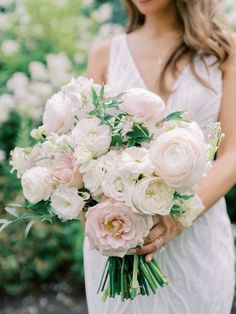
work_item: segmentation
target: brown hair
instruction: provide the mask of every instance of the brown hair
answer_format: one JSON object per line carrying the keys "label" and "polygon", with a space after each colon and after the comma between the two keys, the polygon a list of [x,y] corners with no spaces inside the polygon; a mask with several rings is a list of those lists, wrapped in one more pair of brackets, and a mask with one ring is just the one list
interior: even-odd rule
{"label": "brown hair", "polygon": [[[195,69],[193,60],[196,55],[198,55],[206,65],[203,57],[212,55],[216,56],[216,62],[222,63],[227,60],[231,52],[231,46],[228,38],[215,20],[217,5],[215,0],[175,0],[176,9],[179,19],[180,29],[182,34],[181,38],[182,38],[181,42],[169,58],[164,67],[161,75],[160,88],[165,93],[169,94],[170,92],[166,86],[165,81],[165,73],[169,67],[174,75],[176,75],[177,67],[177,63],[183,56],[188,55],[191,69],[196,78],[205,86],[211,89],[213,88],[201,77],[197,73]],[[145,21],[145,17],[136,7],[131,0],[123,0],[123,1],[128,13],[128,20],[127,33],[132,32],[142,26]]]}

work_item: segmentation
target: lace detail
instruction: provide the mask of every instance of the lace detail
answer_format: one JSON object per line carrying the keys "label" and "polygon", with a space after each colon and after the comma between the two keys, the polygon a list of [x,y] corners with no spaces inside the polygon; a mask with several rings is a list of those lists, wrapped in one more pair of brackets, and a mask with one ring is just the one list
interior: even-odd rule
{"label": "lace detail", "polygon": [[[224,197],[199,219],[186,231],[167,245],[165,251],[156,254],[163,269],[170,278],[171,285],[159,290],[159,294],[146,297],[141,296],[130,302],[122,302],[118,299],[109,300],[102,304],[101,297],[96,292],[100,278],[106,259],[95,251],[90,251],[86,239],[84,247],[84,260],[87,298],[90,314],[144,314],[230,314],[234,291],[234,259],[233,240],[230,223],[227,214]],[[180,109],[186,111],[189,118],[199,123],[204,133],[208,134],[208,127],[210,123],[218,120],[222,95],[222,73],[217,63],[213,65],[215,57],[211,56],[204,59],[208,67],[198,58],[194,60],[198,74],[202,77],[213,87],[214,91],[202,85],[192,74],[189,65],[185,68],[177,80],[173,92],[168,101],[167,106],[168,111]],[[111,47],[108,71],[108,83],[119,92],[132,87],[138,87],[147,88],[133,60],[127,44],[126,34],[120,34],[113,39]]]}

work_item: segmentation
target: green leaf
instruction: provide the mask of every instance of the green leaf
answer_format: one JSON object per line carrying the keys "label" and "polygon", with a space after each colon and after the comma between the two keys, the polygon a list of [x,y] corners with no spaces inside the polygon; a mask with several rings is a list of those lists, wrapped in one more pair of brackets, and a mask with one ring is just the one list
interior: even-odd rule
{"label": "green leaf", "polygon": [[88,114],[92,116],[96,116],[97,115],[97,111],[95,110],[93,110],[88,113]]}
{"label": "green leaf", "polygon": [[164,120],[164,121],[177,120],[185,120],[184,117],[185,111],[177,111],[170,113]]}
{"label": "green leaf", "polygon": [[35,222],[33,219],[32,221],[30,221],[27,225],[25,229],[24,236],[26,240],[31,229]]}
{"label": "green leaf", "polygon": [[115,146],[122,147],[123,143],[122,136],[120,133],[118,133],[112,137],[111,146]]}
{"label": "green leaf", "polygon": [[100,95],[99,96],[101,100],[102,98],[103,100],[104,96],[105,87],[103,83],[100,91]]}

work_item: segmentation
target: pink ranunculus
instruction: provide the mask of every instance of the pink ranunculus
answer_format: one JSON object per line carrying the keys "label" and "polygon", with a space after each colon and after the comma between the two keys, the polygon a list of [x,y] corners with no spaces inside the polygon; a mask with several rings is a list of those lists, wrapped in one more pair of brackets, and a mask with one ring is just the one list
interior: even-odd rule
{"label": "pink ranunculus", "polygon": [[52,176],[54,183],[64,185],[68,187],[75,187],[79,189],[83,187],[82,174],[80,173],[78,165],[76,165],[76,159],[73,154],[64,154],[66,155],[62,155],[59,159],[58,158],[52,167]]}
{"label": "pink ranunculus", "polygon": [[123,257],[129,249],[143,244],[143,240],[148,234],[153,224],[151,216],[143,215],[132,212],[131,208],[120,202],[115,202],[112,200],[107,200],[89,208],[86,214],[86,218],[85,233],[89,240],[91,249],[97,249],[102,255],[109,256],[116,256]]}
{"label": "pink ranunculus", "polygon": [[139,122],[143,122],[156,123],[163,119],[165,115],[166,111],[165,105],[162,99],[157,95],[147,90],[140,88],[131,88],[125,92],[123,97],[123,101],[120,105],[120,109],[125,112],[134,117],[135,120]]}

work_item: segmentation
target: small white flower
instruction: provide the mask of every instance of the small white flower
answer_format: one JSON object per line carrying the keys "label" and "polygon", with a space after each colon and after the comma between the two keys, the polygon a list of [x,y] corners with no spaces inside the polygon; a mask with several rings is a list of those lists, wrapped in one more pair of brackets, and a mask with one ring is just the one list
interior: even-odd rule
{"label": "small white flower", "polygon": [[5,160],[6,156],[6,155],[5,151],[1,150],[0,151],[0,163],[1,163]]}
{"label": "small white flower", "polygon": [[5,56],[11,56],[17,54],[19,52],[20,48],[19,44],[14,40],[6,40],[4,41],[3,42],[1,48],[2,51]]}
{"label": "small white flower", "polygon": [[14,99],[11,95],[7,94],[2,94],[0,97],[0,122],[2,122],[2,123],[8,120],[9,116],[9,115],[11,111],[14,107]]}
{"label": "small white flower", "polygon": [[38,61],[34,61],[29,64],[29,71],[33,80],[39,80],[43,81],[48,80],[48,72],[46,66],[42,63]]}
{"label": "small white flower", "polygon": [[32,149],[28,148],[21,148],[17,147],[12,151],[11,152],[11,159],[10,164],[12,167],[12,171],[16,170],[17,172],[17,178],[21,178],[25,171],[29,169],[35,165],[36,161],[40,154],[40,150],[38,146],[34,146]]}
{"label": "small white flower", "polygon": [[85,203],[85,200],[89,197],[83,195],[79,195],[77,188],[72,188],[59,186],[53,193],[51,197],[51,206],[53,210],[53,211],[60,219],[65,220],[78,219],[80,216],[84,207]]}
{"label": "small white flower", "polygon": [[96,118],[90,118],[88,119],[84,119],[78,122],[76,126],[72,131],[72,142],[74,143],[74,147],[81,147],[85,148],[90,151],[93,157],[98,157],[107,152],[109,148],[111,141],[111,136],[109,127],[105,125],[101,125],[100,119]]}
{"label": "small white flower", "polygon": [[23,193],[26,199],[33,204],[37,203],[42,200],[46,201],[47,200],[48,200],[52,192],[52,186],[51,173],[47,168],[41,167],[33,167],[25,172],[21,179],[22,189],[23,187]]}
{"label": "small white flower", "polygon": [[129,172],[138,176],[137,177],[141,174],[145,176],[149,176],[153,174],[154,169],[154,165],[150,159],[148,150],[144,148],[135,147],[131,147],[126,149],[122,152],[121,157],[122,168],[128,172]]}
{"label": "small white flower", "polygon": [[157,177],[152,177],[148,178],[144,178],[138,182],[133,191],[132,197],[131,198],[131,202],[133,210],[143,214],[152,215],[158,214],[161,215],[165,215],[169,214],[173,204],[174,189],[171,188],[167,185],[161,179]]}
{"label": "small white flower", "polygon": [[90,151],[87,148],[83,147],[79,147],[81,146],[77,147],[76,147],[74,151],[74,155],[76,159],[76,163],[79,165],[86,166],[92,159],[92,155]]}
{"label": "small white flower", "polygon": [[27,89],[28,83],[29,85],[29,80],[25,74],[21,72],[16,72],[9,80],[7,84],[7,87],[11,90],[15,92],[22,91],[23,89]]}

